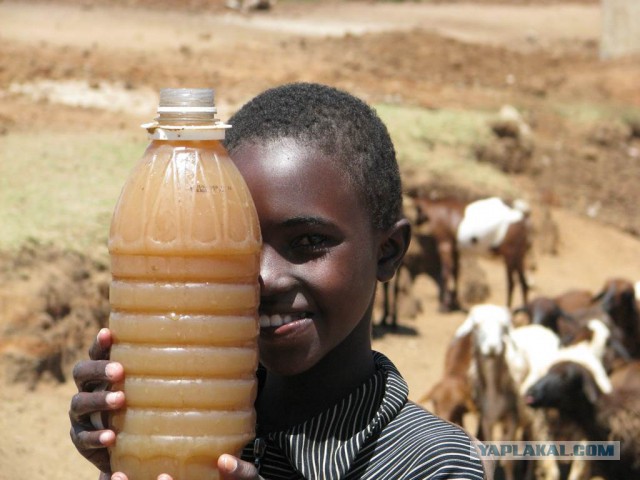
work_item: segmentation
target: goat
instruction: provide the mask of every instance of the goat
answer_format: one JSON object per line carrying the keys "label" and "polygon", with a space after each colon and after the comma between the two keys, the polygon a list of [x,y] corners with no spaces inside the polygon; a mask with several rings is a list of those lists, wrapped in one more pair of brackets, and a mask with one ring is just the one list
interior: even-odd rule
{"label": "goat", "polygon": [[225,6],[230,9],[239,11],[243,13],[246,13],[252,10],[269,10],[276,4],[275,0],[226,0]]}
{"label": "goat", "polygon": [[[602,361],[610,335],[608,327],[601,321],[597,319],[592,319],[576,339],[576,343],[558,349],[548,355],[543,365],[531,374],[520,390],[526,400],[531,386],[537,382],[546,375],[553,365],[562,362],[571,361],[584,365],[594,373],[594,379],[605,392],[611,389],[611,383],[603,366]],[[537,410],[533,413],[536,423],[536,431],[541,439],[581,441],[585,441],[586,433],[571,422],[566,422],[562,415],[555,411],[545,410]],[[588,480],[590,471],[589,463],[579,458],[575,458],[570,463],[569,480]],[[555,459],[545,459],[544,466],[545,470],[544,479],[560,479],[560,473]],[[585,334],[587,330],[591,335]],[[543,438],[545,434],[549,438]]]}
{"label": "goat", "polygon": [[472,351],[472,337],[471,332],[464,332],[460,334],[456,333],[450,342],[446,352],[443,374],[441,378],[426,395],[420,399],[419,403],[430,402],[433,406],[433,413],[448,421],[463,426],[464,415],[468,412],[475,411],[475,405],[472,398],[468,372],[471,363]]}
{"label": "goat", "polygon": [[[476,388],[476,400],[481,418],[481,425],[486,422],[482,417],[488,413],[490,422],[492,410],[504,410],[506,404],[512,416],[511,421],[517,424],[517,438],[543,440],[547,438],[547,425],[542,415],[526,407],[523,394],[532,383],[545,373],[549,356],[554,356],[560,348],[560,341],[557,335],[546,327],[539,325],[526,325],[513,328],[508,309],[499,306],[479,305],[472,308],[468,317],[458,330],[457,336],[471,329],[475,332],[476,341],[474,345],[484,345],[484,351],[488,352],[492,344],[494,350],[503,349],[503,356],[505,361],[496,377],[501,377],[503,387],[499,395],[493,395],[491,389]],[[554,459],[546,458],[535,462],[536,471],[542,479],[559,479],[559,469]],[[478,384],[482,378],[479,371],[482,366],[476,363],[470,374]],[[483,438],[486,434],[482,431],[492,427],[482,427],[477,434]],[[516,467],[504,463],[505,473],[509,474],[507,469]],[[488,358],[483,358],[482,363],[488,363]],[[535,465],[527,464],[525,468],[530,468]]]}
{"label": "goat", "polygon": [[509,342],[507,352],[510,371],[516,386],[521,394],[538,378],[547,366],[548,358],[554,356],[560,347],[560,341],[557,335],[549,328],[539,325],[524,325],[510,330],[505,339]]}
{"label": "goat", "polygon": [[[378,324],[385,327],[397,328],[398,303],[403,287],[407,287],[405,290],[409,293],[410,287],[418,276],[422,274],[426,274],[433,278],[438,278],[440,269],[440,260],[436,250],[434,238],[428,235],[424,235],[417,233],[413,233],[411,242],[399,270],[390,281],[382,284],[382,313]],[[402,272],[408,273],[408,285],[403,285]]]}
{"label": "goat", "polygon": [[594,297],[594,301],[600,302],[601,307],[609,316],[612,323],[620,329],[622,344],[632,358],[640,358],[640,308],[636,299],[635,292],[635,286],[631,281],[621,278],[610,278],[605,283],[601,291]]}
{"label": "goat", "polygon": [[593,365],[564,360],[553,364],[546,375],[536,382],[527,392],[526,401],[533,408],[556,409],[565,422],[570,422],[585,435],[588,441],[620,441],[620,461],[599,461],[591,462],[607,480],[640,478],[640,438],[637,433],[640,429],[640,392],[635,381],[633,386],[618,386],[614,388],[609,384],[597,381],[597,377],[602,375],[602,371],[596,372]]}
{"label": "goat", "polygon": [[607,315],[603,314],[601,317],[596,316],[586,321],[584,325],[578,327],[570,339],[563,344],[567,349],[572,348],[588,348],[595,354],[602,363],[608,373],[630,361],[631,357],[627,349],[623,343],[622,333],[618,327],[612,323]]}
{"label": "goat", "polygon": [[557,332],[563,345],[570,345],[590,338],[593,334],[593,321],[597,320],[606,327],[608,336],[604,356],[600,356],[607,370],[610,371],[633,358],[640,358],[640,317],[632,283],[623,279],[616,278],[607,280],[601,292],[587,299],[588,291],[573,290],[554,298],[550,301],[544,297],[532,300],[523,310],[529,312],[531,317],[546,324]]}
{"label": "goat", "polygon": [[[529,386],[545,372],[549,356],[554,356],[560,347],[560,341],[557,335],[550,329],[541,325],[531,324],[513,328],[505,338],[507,349],[508,366],[519,396],[518,404],[519,408],[519,421],[523,429],[523,435],[532,440],[546,440],[548,436],[548,425],[542,414],[526,407],[523,401],[523,396]],[[533,467],[537,478],[548,480],[559,479],[560,472],[556,460],[548,457],[534,461]]]}
{"label": "goat", "polygon": [[530,230],[528,210],[523,207],[512,208],[505,204],[500,198],[494,197],[468,202],[453,198],[433,200],[410,191],[409,195],[414,201],[417,212],[416,223],[419,226],[428,222],[431,235],[435,238],[441,263],[441,269],[438,281],[439,293],[439,310],[444,311],[459,310],[458,285],[461,251],[472,251],[495,254],[502,257],[505,263],[507,275],[507,306],[511,306],[514,287],[514,276],[518,277],[525,304],[528,294],[528,285],[524,271],[525,267],[525,256],[530,247]]}
{"label": "goat", "polygon": [[592,320],[597,320],[606,326],[608,336],[606,354],[603,359],[609,371],[618,363],[628,361],[631,357],[624,341],[624,332],[613,320],[608,310],[615,314],[614,309],[606,307],[608,304],[617,303],[610,300],[616,296],[610,296],[607,302],[603,301],[604,294],[593,295],[589,290],[572,289],[554,297],[538,296],[522,307],[514,310],[514,315],[523,312],[531,323],[544,325],[556,332],[563,346],[578,343],[583,340],[589,340],[593,334]]}
{"label": "goat", "polygon": [[625,387],[631,387],[639,391],[640,391],[640,360],[635,360],[627,363],[612,371],[609,375],[611,383],[614,388]]}
{"label": "goat", "polygon": [[[473,341],[473,355],[470,368],[472,391],[479,415],[478,438],[483,441],[493,441],[495,427],[502,427],[502,439],[512,441],[522,435],[521,412],[522,404],[515,381],[511,375],[505,338],[509,334],[511,327],[511,315],[508,308],[488,303],[472,306],[466,319],[457,331],[457,335],[464,335],[470,331]],[[506,480],[513,480],[515,476],[515,466],[513,461],[503,461],[502,465]]]}
{"label": "goat", "polygon": [[466,203],[453,199],[432,200],[409,193],[409,197],[413,199],[416,211],[415,220],[416,226],[420,226],[428,222],[429,233],[435,240],[437,252],[441,267],[437,280],[439,295],[439,310],[444,311],[452,311],[460,309],[457,292],[457,284],[459,264],[459,254],[456,236],[458,227],[463,218]]}
{"label": "goat", "polygon": [[[562,361],[570,361],[586,363],[597,375],[596,379],[604,387],[609,382],[608,375],[603,362],[607,355],[607,351],[610,347],[611,335],[610,330],[604,322],[598,319],[591,319],[574,339],[574,343],[567,345],[558,344],[554,347],[549,344],[545,344],[527,332],[523,332],[521,343],[532,342],[538,346],[537,351],[547,351],[544,355],[539,355],[537,363],[529,362],[535,367],[529,369],[526,380],[521,383],[521,393],[525,393],[528,388],[546,374],[552,364]],[[527,327],[527,326],[513,330],[517,331]]]}
{"label": "goat", "polygon": [[568,335],[566,329],[571,327],[567,326],[566,322],[572,323],[571,314],[590,307],[593,301],[593,295],[589,290],[579,289],[572,289],[554,297],[546,296],[537,296],[521,307],[514,310],[514,314],[522,313],[526,315],[528,323],[542,325],[552,330],[562,337]]}

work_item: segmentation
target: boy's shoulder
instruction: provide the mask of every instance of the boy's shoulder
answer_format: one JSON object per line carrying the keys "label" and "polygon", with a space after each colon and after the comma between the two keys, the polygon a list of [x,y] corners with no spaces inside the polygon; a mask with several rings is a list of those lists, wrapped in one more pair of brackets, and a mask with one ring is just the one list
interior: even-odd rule
{"label": "boy's shoulder", "polygon": [[482,480],[484,476],[484,470],[471,437],[459,426],[443,420],[413,402],[407,402],[396,416],[384,429],[378,443],[380,449],[390,448],[402,453],[401,457],[403,465],[397,465],[398,469],[402,468],[404,478],[410,478],[414,475],[420,475],[415,478],[429,478],[433,475],[443,479],[448,478]]}
{"label": "boy's shoulder", "polygon": [[408,400],[408,386],[391,361],[382,354],[376,351],[374,356],[378,370],[384,374],[384,393],[382,402],[376,419],[380,421],[378,434],[370,446],[374,450],[368,453],[370,457],[366,475],[353,478],[366,479],[425,479],[429,478],[467,480],[484,480],[484,470],[472,438],[459,426],[446,421]]}
{"label": "boy's shoulder", "polygon": [[462,444],[466,448],[472,447],[472,438],[464,429],[457,425],[447,421],[437,416],[414,402],[407,401],[396,417],[390,423],[386,428],[397,429],[400,436],[406,436],[431,448],[438,448],[442,445],[448,445],[450,442]]}

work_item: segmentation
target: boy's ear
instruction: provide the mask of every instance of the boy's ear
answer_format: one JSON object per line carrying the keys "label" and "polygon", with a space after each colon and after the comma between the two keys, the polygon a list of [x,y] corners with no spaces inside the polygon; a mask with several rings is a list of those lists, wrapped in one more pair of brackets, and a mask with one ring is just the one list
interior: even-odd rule
{"label": "boy's ear", "polygon": [[381,241],[378,258],[377,277],[380,282],[387,282],[392,278],[399,267],[406,252],[409,246],[411,235],[411,227],[409,222],[406,218],[402,218],[386,231]]}

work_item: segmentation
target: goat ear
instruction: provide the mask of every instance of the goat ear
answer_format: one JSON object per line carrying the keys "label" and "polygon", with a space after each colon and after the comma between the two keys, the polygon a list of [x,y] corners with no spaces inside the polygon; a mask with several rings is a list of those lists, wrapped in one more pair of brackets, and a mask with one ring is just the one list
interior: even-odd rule
{"label": "goat ear", "polygon": [[582,389],[587,399],[591,404],[595,404],[599,397],[600,391],[594,379],[587,374],[583,374],[583,382]]}
{"label": "goat ear", "polygon": [[475,324],[475,320],[470,314],[456,330],[454,336],[456,338],[460,338],[465,336],[471,333]]}
{"label": "goat ear", "polygon": [[603,309],[606,311],[610,309],[615,298],[616,294],[616,286],[612,283],[606,285],[601,292],[594,296],[592,300],[592,304],[599,302]]}
{"label": "goat ear", "polygon": [[608,343],[611,348],[615,354],[625,361],[631,361],[632,358],[628,350],[618,338],[613,338],[609,337]]}
{"label": "goat ear", "polygon": [[387,282],[392,278],[399,267],[408,248],[411,238],[411,226],[406,218],[402,218],[386,231],[383,233],[379,248],[377,274],[378,280],[382,282]]}

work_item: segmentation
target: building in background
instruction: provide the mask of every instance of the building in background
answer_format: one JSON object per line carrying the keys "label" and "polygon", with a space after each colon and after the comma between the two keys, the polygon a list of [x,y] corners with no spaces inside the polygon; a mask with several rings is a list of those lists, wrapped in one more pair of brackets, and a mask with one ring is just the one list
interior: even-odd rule
{"label": "building in background", "polygon": [[640,0],[602,0],[602,33],[600,49],[600,55],[602,59],[607,59],[640,53]]}

